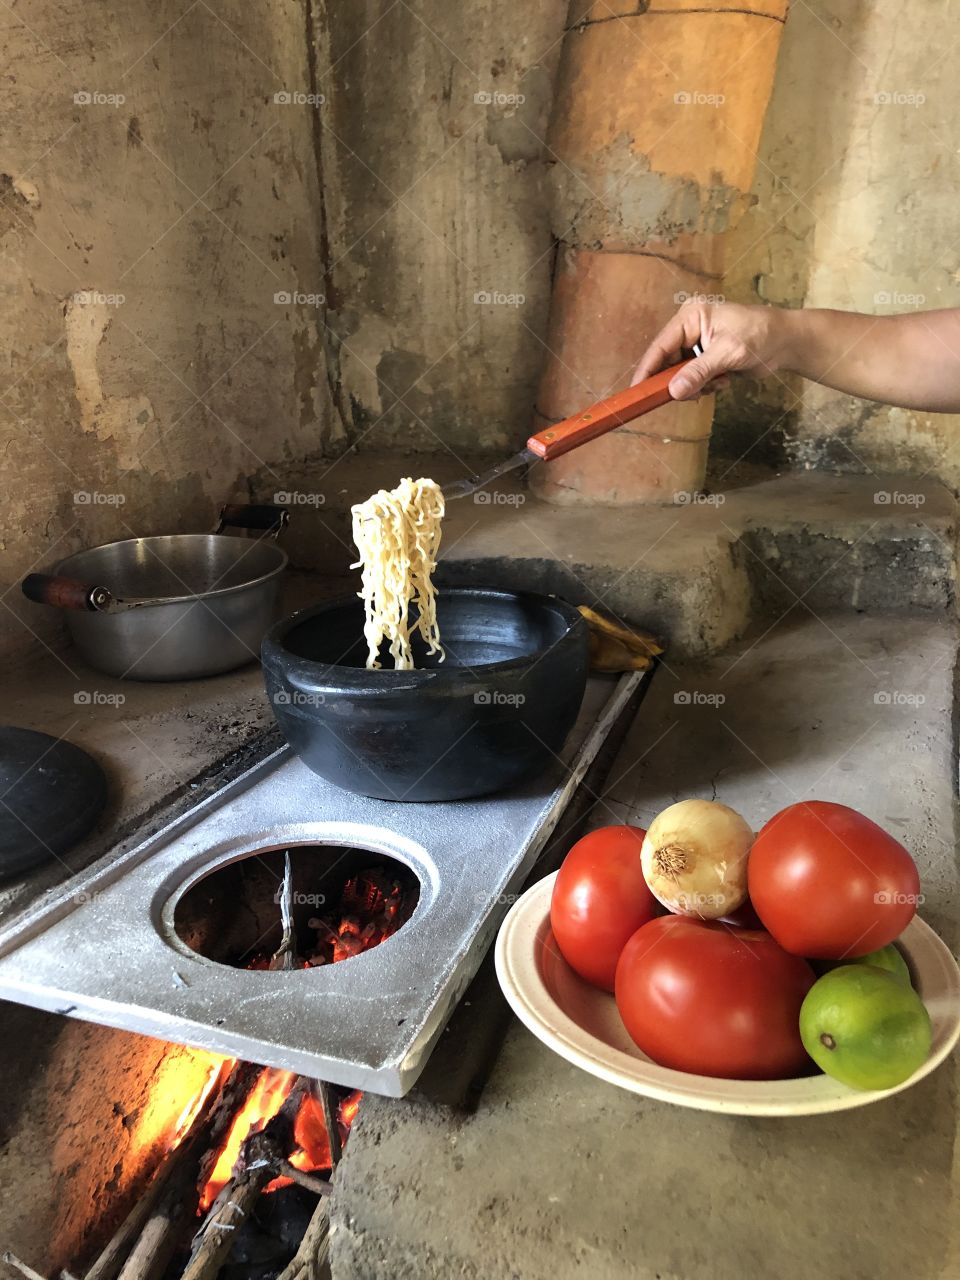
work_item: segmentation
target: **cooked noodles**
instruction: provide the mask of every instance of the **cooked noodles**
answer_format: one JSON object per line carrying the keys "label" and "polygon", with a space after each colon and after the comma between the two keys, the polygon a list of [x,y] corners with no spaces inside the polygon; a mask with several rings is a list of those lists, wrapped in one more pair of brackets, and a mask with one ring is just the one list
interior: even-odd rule
{"label": "cooked noodles", "polygon": [[[441,523],[445,507],[442,489],[432,480],[404,478],[393,491],[382,490],[352,508],[353,536],[360,558],[352,567],[362,569],[361,597],[365,608],[364,634],[368,650],[366,667],[379,670],[378,654],[383,641],[387,640],[395,669],[404,670],[414,668],[411,640],[418,633],[427,644],[427,654],[443,654],[436,619],[436,595],[432,581],[441,535]],[[410,624],[411,604],[416,609],[416,619]]]}

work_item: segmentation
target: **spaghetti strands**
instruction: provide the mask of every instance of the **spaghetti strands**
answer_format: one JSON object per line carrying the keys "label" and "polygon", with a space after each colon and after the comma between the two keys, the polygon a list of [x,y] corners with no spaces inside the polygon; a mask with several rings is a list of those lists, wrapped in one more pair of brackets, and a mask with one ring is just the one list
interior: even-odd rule
{"label": "spaghetti strands", "polygon": [[[445,503],[440,487],[433,480],[404,478],[394,490],[381,490],[365,501],[352,507],[353,535],[360,559],[350,567],[362,569],[361,597],[365,608],[364,635],[368,650],[367,669],[380,669],[379,652],[382,643],[387,640],[395,669],[408,670],[414,667],[411,639],[418,633],[426,643],[428,654],[443,654],[436,620],[436,595],[432,580],[440,542]],[[411,604],[417,615],[411,625]]]}

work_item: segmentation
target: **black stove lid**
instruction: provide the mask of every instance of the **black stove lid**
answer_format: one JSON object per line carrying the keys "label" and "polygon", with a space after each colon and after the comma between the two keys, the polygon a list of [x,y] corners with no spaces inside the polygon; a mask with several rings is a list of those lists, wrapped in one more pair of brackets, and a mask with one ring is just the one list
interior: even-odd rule
{"label": "black stove lid", "polygon": [[92,829],[104,808],[107,791],[106,777],[98,764],[84,751],[70,743],[37,731],[11,726],[0,726],[0,879],[22,873],[66,853]]}

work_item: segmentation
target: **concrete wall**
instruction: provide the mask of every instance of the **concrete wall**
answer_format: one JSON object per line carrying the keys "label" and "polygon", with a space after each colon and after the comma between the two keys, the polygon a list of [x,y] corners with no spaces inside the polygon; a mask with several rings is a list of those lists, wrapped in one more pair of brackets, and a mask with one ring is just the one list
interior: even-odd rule
{"label": "concrete wall", "polygon": [[[244,492],[244,478],[283,459],[319,453],[338,434],[325,383],[318,307],[274,302],[275,294],[322,294],[319,203],[311,105],[273,101],[275,93],[311,93],[308,45],[302,0],[220,1],[214,6],[132,0],[119,7],[104,0],[40,0],[7,12],[0,35],[0,111],[5,122],[0,164],[0,431],[5,482],[0,524],[0,582],[7,593],[0,611],[0,645],[17,652],[59,633],[54,617],[22,601],[14,583],[32,567],[46,566],[81,547],[142,533],[204,529],[225,496]],[[105,502],[76,503],[77,492],[105,495]]]}
{"label": "concrete wall", "polygon": [[330,344],[338,403],[349,437],[366,450],[408,445],[418,449],[502,449],[526,438],[541,366],[553,260],[546,179],[549,166],[544,144],[568,0],[538,0],[537,5],[478,0],[466,7],[439,0],[391,6],[378,0],[327,0],[328,23],[319,33],[318,74],[326,96],[321,143],[331,256]]}
{"label": "concrete wall", "polygon": [[[754,185],[755,205],[738,227],[723,289],[730,300],[841,308],[880,314],[960,305],[960,236],[957,224],[957,140],[960,133],[960,96],[949,38],[934,34],[952,15],[944,0],[926,7],[922,32],[906,23],[904,7],[893,0],[830,0],[829,5],[793,5],[787,22]],[[931,472],[960,487],[960,419],[873,406],[789,379],[758,384],[740,383],[720,399],[714,451],[792,466],[832,466],[845,469]]]}

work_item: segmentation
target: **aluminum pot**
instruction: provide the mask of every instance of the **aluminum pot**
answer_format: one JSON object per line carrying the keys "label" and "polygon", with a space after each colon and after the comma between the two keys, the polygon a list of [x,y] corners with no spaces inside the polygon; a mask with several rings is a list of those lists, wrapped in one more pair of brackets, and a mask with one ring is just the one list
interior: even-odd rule
{"label": "aluminum pot", "polygon": [[437,617],[446,659],[442,664],[414,644],[417,670],[366,670],[362,604],[356,597],[312,607],[278,623],[263,640],[262,663],[271,707],[288,742],[314,772],[351,792],[393,801],[448,801],[500,791],[545,768],[559,753],[580,709],[588,671],[588,627],[576,609],[559,599],[529,592],[450,588],[439,593]]}
{"label": "aluminum pot", "polygon": [[219,674],[256,660],[263,636],[279,615],[281,576],[289,557],[274,541],[233,538],[219,532],[227,526],[270,529],[277,535],[288,519],[285,509],[265,506],[237,507],[224,507],[217,532],[133,538],[88,549],[61,561],[53,575],[31,574],[21,586],[30,600],[62,608],[73,641],[88,664],[112,676],[148,681],[171,681]]}

